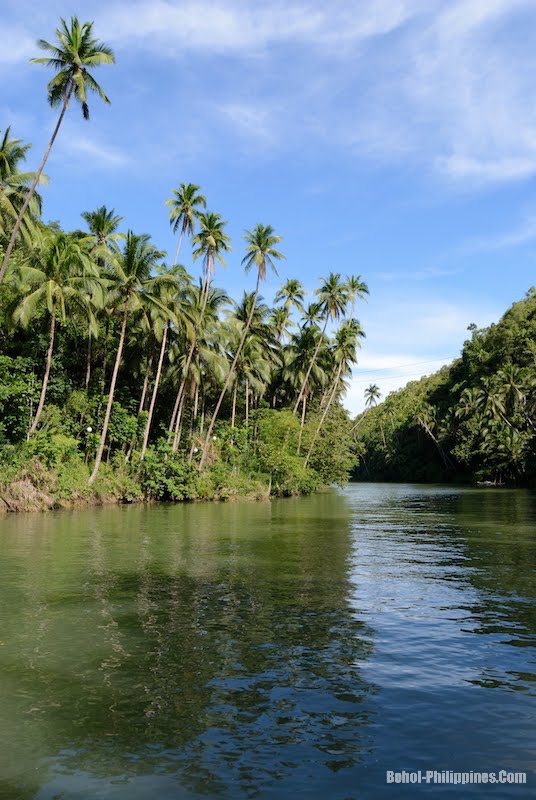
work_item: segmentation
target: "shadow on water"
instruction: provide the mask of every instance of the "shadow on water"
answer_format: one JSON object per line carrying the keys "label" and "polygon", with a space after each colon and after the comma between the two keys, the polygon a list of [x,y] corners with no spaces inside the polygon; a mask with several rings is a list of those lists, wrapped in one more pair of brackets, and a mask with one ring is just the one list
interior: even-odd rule
{"label": "shadow on water", "polygon": [[362,667],[372,651],[372,634],[349,601],[352,590],[349,574],[352,549],[349,508],[338,494],[257,504],[166,506],[151,508],[106,509],[8,519],[1,529],[0,768],[6,798],[48,800],[64,798],[211,797],[280,797],[313,785],[316,796],[347,797],[355,768],[371,749],[367,733],[375,684],[363,678]]}

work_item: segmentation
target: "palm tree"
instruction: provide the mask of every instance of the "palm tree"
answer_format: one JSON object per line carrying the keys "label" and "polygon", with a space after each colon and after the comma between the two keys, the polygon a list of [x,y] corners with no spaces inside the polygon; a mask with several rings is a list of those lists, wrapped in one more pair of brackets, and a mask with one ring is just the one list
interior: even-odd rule
{"label": "palm tree", "polygon": [[165,204],[171,207],[170,216],[170,223],[174,233],[180,232],[173,265],[177,264],[178,259],[183,237],[185,233],[192,236],[194,229],[195,222],[200,219],[200,213],[199,208],[206,208],[206,199],[203,195],[198,194],[200,187],[192,183],[188,184],[181,183],[178,190],[171,190],[174,196],[166,200]]}
{"label": "palm tree", "polygon": [[[115,214],[115,209],[107,209],[104,205],[93,211],[82,212],[81,216],[87,223],[90,235],[86,238],[93,244],[92,253],[97,254],[97,263],[101,269],[104,265],[104,259],[101,250],[108,250],[111,243],[125,238],[124,234],[116,232],[119,225],[124,218]],[[92,344],[91,328],[88,331],[88,344],[86,362],[86,368],[85,387],[87,392],[90,383],[91,373],[91,356]]]}
{"label": "palm tree", "polygon": [[56,29],[57,43],[52,44],[42,39],[38,40],[38,46],[49,53],[46,57],[31,59],[31,63],[46,64],[57,72],[48,85],[48,103],[53,107],[61,106],[61,110],[50,140],[40,165],[34,177],[18,215],[7,247],[0,272],[0,284],[3,280],[17,235],[38,183],[72,97],[80,102],[84,119],[90,118],[87,100],[87,91],[97,93],[106,104],[110,102],[103,90],[88,71],[88,67],[114,63],[114,54],[110,48],[92,37],[92,23],[80,23],[76,17],[72,17],[69,25],[61,18],[61,28]]}
{"label": "palm tree", "polygon": [[83,307],[88,317],[90,326],[96,335],[97,331],[96,322],[88,302],[88,297],[92,281],[96,285],[97,269],[81,242],[73,235],[45,228],[38,236],[25,264],[19,268],[17,276],[24,288],[28,287],[28,291],[15,310],[14,319],[26,327],[44,306],[49,317],[49,341],[39,403],[28,433],[28,438],[35,432],[43,410],[51,367],[57,321],[66,322],[66,310],[69,305]]}
{"label": "palm tree", "polygon": [[111,243],[125,238],[124,234],[116,232],[119,225],[124,218],[115,214],[115,209],[108,209],[104,204],[93,211],[82,212],[81,216],[87,224],[95,250],[97,247],[104,247],[108,248]]}
{"label": "palm tree", "polygon": [[[197,322],[197,327],[202,327],[210,289],[211,280],[214,273],[216,260],[225,265],[223,253],[230,250],[230,239],[223,229],[227,222],[223,220],[219,214],[212,212],[208,212],[199,216],[200,230],[193,240],[194,247],[193,256],[194,261],[201,258],[203,265],[203,275],[201,299],[201,305]],[[174,434],[172,449],[176,452],[178,445],[178,433],[180,426],[179,410],[184,394],[188,374],[196,345],[196,329],[194,328],[191,342],[184,368],[183,376],[178,389],[169,429],[170,436],[173,430]]]}
{"label": "palm tree", "polygon": [[[31,172],[19,172],[19,164],[26,160],[26,154],[32,145],[23,143],[21,139],[11,137],[11,128],[7,127],[0,142],[0,235],[7,237],[8,223],[16,221],[17,217],[26,197],[28,186],[35,179],[35,174]],[[25,217],[20,229],[22,235],[29,244],[33,230],[33,225],[29,216]],[[31,217],[38,218],[41,208],[41,198],[35,191],[30,206]],[[47,177],[41,174],[39,182],[43,184],[47,182]]]}
{"label": "palm tree", "polygon": [[259,290],[260,282],[266,279],[267,266],[271,267],[273,271],[278,274],[273,260],[280,260],[284,258],[283,254],[274,248],[282,240],[281,236],[275,234],[272,226],[258,223],[253,231],[246,231],[244,238],[247,244],[245,257],[241,260],[247,273],[254,265],[257,269],[257,276],[256,285],[249,315],[244,328],[241,339],[208,427],[198,470],[202,470],[206,460],[210,438],[221,406],[231,381],[245,341],[249,331],[255,310]]}
{"label": "palm tree", "polygon": [[283,306],[289,316],[292,307],[296,308],[298,311],[303,312],[303,302],[305,295],[303,286],[299,280],[295,279],[288,279],[281,287],[276,294],[274,299],[274,303],[283,302]]}
{"label": "palm tree", "polygon": [[366,299],[365,296],[369,294],[369,290],[367,284],[361,280],[361,275],[351,275],[346,277],[345,284],[349,299],[351,304],[348,317],[352,319],[354,315],[355,303],[356,298]]}
{"label": "palm tree", "polygon": [[113,286],[115,298],[114,308],[122,308],[122,319],[118,346],[110,384],[107,405],[93,470],[89,480],[90,485],[95,481],[101,461],[106,440],[116,383],[125,340],[127,322],[129,314],[144,307],[163,307],[155,293],[162,282],[168,282],[165,277],[152,278],[151,273],[156,264],[165,255],[151,244],[147,235],[136,235],[129,230],[122,250],[115,244],[109,258],[111,270],[107,276],[108,283]]}
{"label": "palm tree", "polygon": [[376,406],[382,395],[379,387],[375,384],[371,384],[364,390],[365,404],[368,410],[371,406]]}
{"label": "palm tree", "polygon": [[140,465],[144,458],[148,442],[157,395],[159,387],[168,334],[171,322],[180,323],[182,327],[188,327],[189,323],[187,315],[183,313],[184,297],[184,291],[189,282],[190,277],[184,268],[175,266],[166,274],[176,282],[176,286],[161,284],[157,289],[158,295],[163,307],[155,307],[152,314],[153,320],[153,329],[157,338],[160,338],[160,350],[152,393],[144,432],[140,457]]}
{"label": "palm tree", "polygon": [[337,395],[344,374],[351,371],[351,365],[357,361],[356,353],[360,345],[359,339],[365,335],[358,321],[353,318],[342,323],[335,336],[335,344],[333,356],[338,367],[330,394],[314,434],[304,463],[304,468],[308,465],[313,449],[323,424],[330,408]]}
{"label": "palm tree", "polygon": [[[341,277],[339,273],[331,272],[327,279],[323,279],[321,285],[315,292],[319,300],[319,305],[324,321],[322,332],[324,337],[328,321],[333,321],[344,315],[347,306],[348,298],[348,290],[345,283],[341,281]],[[299,404],[303,398],[303,394],[311,372],[319,352],[323,340],[323,336],[319,341],[317,346],[314,352],[303,382],[301,389],[293,409],[293,413],[296,414]]]}

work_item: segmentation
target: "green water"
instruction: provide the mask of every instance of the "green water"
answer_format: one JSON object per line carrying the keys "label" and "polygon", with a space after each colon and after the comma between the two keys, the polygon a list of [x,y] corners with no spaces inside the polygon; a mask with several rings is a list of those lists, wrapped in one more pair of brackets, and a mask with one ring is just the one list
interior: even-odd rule
{"label": "green water", "polygon": [[[535,796],[536,744],[536,504],[534,495],[524,492],[370,484],[315,497],[256,503],[119,507],[0,518],[0,797],[9,800],[252,798],[389,798],[414,795],[501,798]],[[527,770],[528,786],[427,787],[386,785],[386,770]]]}

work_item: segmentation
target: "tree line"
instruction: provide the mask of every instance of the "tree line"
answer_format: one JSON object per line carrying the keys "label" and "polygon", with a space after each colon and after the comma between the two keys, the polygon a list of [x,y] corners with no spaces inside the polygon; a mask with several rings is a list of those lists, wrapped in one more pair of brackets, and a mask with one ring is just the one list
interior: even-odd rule
{"label": "tree line", "polygon": [[354,477],[367,480],[422,481],[466,480],[485,483],[536,486],[536,289],[531,288],[524,299],[514,304],[497,323],[481,330],[472,324],[469,328],[471,335],[464,345],[460,358],[433,375],[410,383],[378,405],[381,395],[379,387],[374,385],[367,390],[367,408],[354,424],[362,455]]}
{"label": "tree line", "polygon": [[[360,276],[332,273],[321,279],[312,302],[306,304],[304,287],[296,278],[284,281],[270,309],[259,292],[269,269],[275,272],[284,255],[279,248],[282,238],[270,225],[259,223],[244,233],[242,266],[255,275],[255,289],[234,300],[215,284],[216,267],[223,265],[232,245],[222,215],[207,209],[207,200],[196,183],[181,183],[166,202],[177,243],[172,264],[148,235],[122,228],[123,218],[107,205],[81,213],[81,229],[67,232],[58,224],[43,222],[41,188],[46,185],[45,164],[71,102],[79,102],[85,119],[89,118],[88,94],[93,92],[106,103],[110,101],[89,70],[114,62],[113,50],[93,37],[92,25],[73,18],[56,29],[56,42],[38,41],[47,57],[32,60],[50,66],[55,73],[48,85],[48,103],[61,109],[50,141],[36,173],[23,170],[30,146],[5,129],[0,148],[0,455],[5,467],[4,481],[29,474],[28,463],[45,465],[66,484],[57,491],[69,493],[69,475],[76,474],[76,486],[97,484],[103,475],[121,475],[130,493],[161,497],[201,496],[241,475],[267,480],[274,492],[310,491],[321,483],[344,480],[356,458],[350,420],[340,403],[364,333],[354,314],[356,301],[369,293]],[[182,264],[186,252],[191,268]]]}

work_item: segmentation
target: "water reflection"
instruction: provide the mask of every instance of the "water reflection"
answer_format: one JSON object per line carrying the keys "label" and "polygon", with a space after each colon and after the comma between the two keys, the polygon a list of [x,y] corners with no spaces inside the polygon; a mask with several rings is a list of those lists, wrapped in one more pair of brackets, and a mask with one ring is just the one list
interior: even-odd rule
{"label": "water reflection", "polygon": [[1,771],[9,798],[134,797],[158,789],[158,797],[278,795],[278,786],[298,787],[312,780],[319,790],[330,785],[330,776],[348,774],[339,785],[350,785],[352,771],[371,745],[366,735],[373,683],[362,679],[362,666],[372,650],[372,635],[349,602],[351,549],[349,510],[342,498],[325,496],[306,500],[248,505],[110,509],[7,520],[1,538],[4,553],[0,591],[2,622],[0,721]]}

